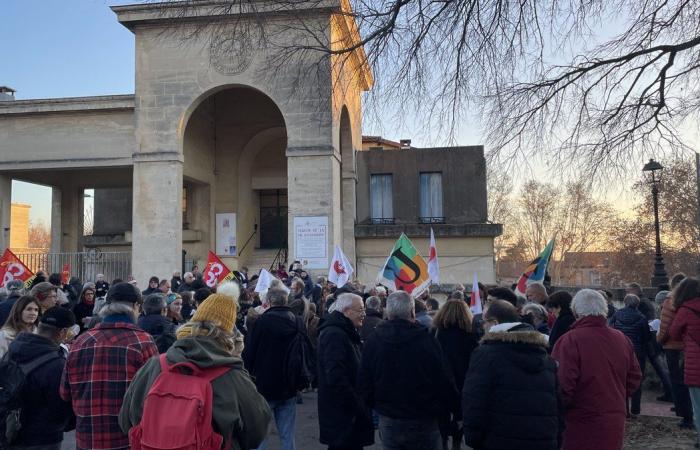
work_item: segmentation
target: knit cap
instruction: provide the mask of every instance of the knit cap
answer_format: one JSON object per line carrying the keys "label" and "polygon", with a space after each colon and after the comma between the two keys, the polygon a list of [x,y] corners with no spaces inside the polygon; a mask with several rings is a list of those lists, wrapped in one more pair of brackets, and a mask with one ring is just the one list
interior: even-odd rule
{"label": "knit cap", "polygon": [[[200,304],[190,322],[210,322],[229,333],[233,333],[237,314],[237,309],[238,305],[237,300],[240,293],[240,289],[236,283],[224,283],[217,287],[217,293],[211,294]],[[181,339],[192,335],[191,327],[185,325],[178,330],[177,337]]]}

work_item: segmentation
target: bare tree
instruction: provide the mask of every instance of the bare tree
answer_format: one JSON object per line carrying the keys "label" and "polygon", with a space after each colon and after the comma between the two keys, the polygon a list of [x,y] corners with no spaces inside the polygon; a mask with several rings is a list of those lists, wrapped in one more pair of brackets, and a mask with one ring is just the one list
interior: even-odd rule
{"label": "bare tree", "polygon": [[51,233],[49,228],[42,220],[37,222],[30,222],[29,228],[28,247],[32,249],[49,249],[51,245]]}

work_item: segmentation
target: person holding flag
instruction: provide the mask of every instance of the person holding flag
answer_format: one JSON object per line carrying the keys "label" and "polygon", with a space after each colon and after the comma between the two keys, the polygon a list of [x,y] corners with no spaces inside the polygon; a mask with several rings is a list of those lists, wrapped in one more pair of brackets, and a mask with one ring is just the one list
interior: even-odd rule
{"label": "person holding flag", "polygon": [[516,284],[515,292],[516,296],[527,298],[527,286],[534,283],[543,284],[545,279],[549,262],[553,252],[555,242],[552,238],[540,254],[528,265]]}
{"label": "person holding flag", "polygon": [[218,284],[236,279],[235,275],[221,260],[218,256],[211,251],[208,252],[208,261],[202,274],[203,276],[203,280],[207,287],[213,288]]}
{"label": "person holding flag", "polygon": [[397,291],[404,291],[414,297],[418,297],[429,285],[431,280],[426,262],[406,235],[402,233],[378,275],[378,282],[391,288]]}
{"label": "person holding flag", "polygon": [[27,289],[28,289],[34,279],[34,275],[30,269],[8,248],[4,252],[0,260],[0,287],[6,287],[7,283],[13,280],[18,280],[22,281]]}

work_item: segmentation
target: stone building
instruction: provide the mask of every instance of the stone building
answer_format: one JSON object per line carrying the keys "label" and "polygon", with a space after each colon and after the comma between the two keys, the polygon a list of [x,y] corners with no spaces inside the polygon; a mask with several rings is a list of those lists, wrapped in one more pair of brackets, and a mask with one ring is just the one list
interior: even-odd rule
{"label": "stone building", "polygon": [[[362,47],[343,58],[303,53],[277,67],[271,46],[258,37],[271,35],[291,43],[305,38],[291,27],[283,27],[288,15],[260,4],[266,20],[259,21],[235,9],[222,16],[205,4],[185,15],[163,13],[164,5],[144,4],[111,7],[120,23],[134,33],[136,58],[135,93],[131,95],[0,101],[0,224],[3,228],[0,247],[7,247],[10,216],[11,179],[52,186],[52,252],[77,252],[92,248],[132,251],[132,273],[142,285],[150,275],[166,276],[182,265],[183,250],[202,267],[209,249],[215,250],[233,270],[245,264],[254,269],[267,266],[286,249],[289,261],[300,259],[317,274],[326,271],[335,244],[342,246],[363,281],[371,281],[401,230],[414,239],[421,252],[426,252],[430,225],[434,228],[447,282],[464,281],[477,268],[483,281],[493,282],[493,238],[500,233],[500,226],[486,223],[486,180],[482,146],[423,150],[400,144],[394,153],[363,143],[361,97],[374,84]],[[324,30],[329,41],[349,45],[359,40],[357,25],[347,13],[348,0],[315,4],[298,13]],[[420,183],[431,184],[434,199],[440,171],[442,208],[425,217],[419,209]],[[369,184],[386,182],[391,171],[395,191],[382,190],[385,199],[392,197],[393,217],[373,217],[372,208],[388,207],[388,200],[378,207]],[[211,41],[206,33],[183,41],[172,29],[182,30],[215,20],[224,30]],[[95,189],[93,235],[83,236],[83,190]],[[228,28],[249,22],[249,34],[227,33]]]}

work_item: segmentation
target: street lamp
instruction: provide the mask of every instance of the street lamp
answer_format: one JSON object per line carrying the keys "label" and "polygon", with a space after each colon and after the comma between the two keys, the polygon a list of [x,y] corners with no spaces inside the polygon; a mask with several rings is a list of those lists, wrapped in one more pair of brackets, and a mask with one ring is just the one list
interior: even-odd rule
{"label": "street lamp", "polygon": [[644,165],[643,172],[651,172],[652,193],[655,225],[656,251],[654,267],[654,272],[651,281],[652,287],[657,287],[663,284],[668,284],[668,278],[665,267],[661,250],[660,229],[658,209],[658,184],[660,181],[660,176],[655,172],[663,170],[663,166],[658,162],[651,158],[650,161]]}

